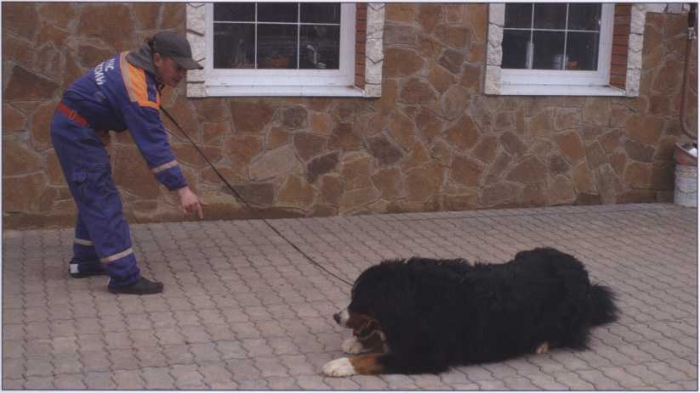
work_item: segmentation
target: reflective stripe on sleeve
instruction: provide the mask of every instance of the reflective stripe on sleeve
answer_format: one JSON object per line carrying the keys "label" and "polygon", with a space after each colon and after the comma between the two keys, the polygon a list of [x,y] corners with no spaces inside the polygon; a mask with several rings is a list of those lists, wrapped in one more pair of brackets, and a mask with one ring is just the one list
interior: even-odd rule
{"label": "reflective stripe on sleeve", "polygon": [[153,173],[156,174],[170,168],[174,167],[178,165],[178,162],[175,160],[169,162],[154,168],[152,170]]}
{"label": "reflective stripe on sleeve", "polygon": [[123,251],[100,259],[101,262],[105,263],[112,262],[119,259],[129,255],[133,253],[133,248],[129,248]]}
{"label": "reflective stripe on sleeve", "polygon": [[86,246],[92,246],[95,244],[92,242],[93,241],[76,238],[74,239],[74,243]]}

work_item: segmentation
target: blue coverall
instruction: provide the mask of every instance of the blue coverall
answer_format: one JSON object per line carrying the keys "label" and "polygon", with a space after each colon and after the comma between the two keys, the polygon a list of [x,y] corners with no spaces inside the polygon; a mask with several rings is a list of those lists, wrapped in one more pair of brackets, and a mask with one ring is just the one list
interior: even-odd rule
{"label": "blue coverall", "polygon": [[[78,213],[71,269],[77,267],[80,272],[90,272],[104,266],[110,277],[109,287],[129,286],[139,280],[140,272],[133,253],[129,227],[123,215],[121,200],[112,176],[108,153],[97,132],[108,130],[122,132],[128,128],[132,137],[149,167],[157,179],[170,190],[180,189],[187,184],[168,142],[167,135],[159,115],[161,85],[152,73],[131,63],[125,51],[101,63],[73,83],[66,91],[62,99],[63,110],[57,110],[51,122],[51,138],[69,188],[77,206]],[[73,111],[67,112],[66,107]]]}

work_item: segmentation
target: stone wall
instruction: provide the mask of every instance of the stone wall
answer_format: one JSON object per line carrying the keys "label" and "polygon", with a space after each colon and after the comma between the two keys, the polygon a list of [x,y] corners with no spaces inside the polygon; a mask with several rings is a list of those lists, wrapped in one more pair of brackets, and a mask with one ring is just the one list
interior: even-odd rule
{"label": "stone wall", "polygon": [[[673,190],[673,144],[681,138],[679,112],[686,23],[686,14],[647,13],[640,97],[502,97],[482,95],[488,5],[476,4],[387,4],[385,11],[383,93],[381,99],[351,98],[186,98],[184,86],[166,92],[162,101],[238,191],[268,217],[311,216],[555,205],[672,201]],[[63,89],[89,68],[115,53],[138,45],[149,34],[164,28],[185,29],[185,3],[5,3],[2,8],[3,50],[3,217],[6,228],[73,224],[75,209],[49,140],[49,122]],[[115,179],[120,188],[128,217],[137,222],[186,220],[176,207],[177,197],[156,182],[127,133],[112,136],[111,154]],[[192,187],[206,202],[206,219],[252,217],[251,213],[233,198],[186,140],[175,137],[170,141]],[[697,69],[693,62],[690,121],[697,129]],[[178,133],[167,120],[166,127]]]}

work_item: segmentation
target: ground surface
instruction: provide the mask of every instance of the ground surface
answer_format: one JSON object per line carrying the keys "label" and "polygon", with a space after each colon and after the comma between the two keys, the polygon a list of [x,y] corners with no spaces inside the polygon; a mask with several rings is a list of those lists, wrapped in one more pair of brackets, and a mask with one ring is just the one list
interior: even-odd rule
{"label": "ground surface", "polygon": [[347,305],[350,287],[313,266],[261,221],[228,221],[133,225],[134,248],[144,276],[165,282],[164,294],[147,296],[110,295],[106,290],[107,278],[70,279],[66,269],[73,239],[73,230],[4,231],[3,236],[3,307],[2,388],[7,389],[283,389],[287,390],[426,389],[436,390],[515,389],[591,390],[596,389],[697,389],[697,210],[665,204],[546,208],[277,220],[269,222],[312,257],[350,282],[364,269],[384,258],[413,256],[458,257],[489,262],[503,262],[522,249],[548,245],[573,254],[586,263],[593,279],[617,289],[622,316],[619,322],[594,330],[591,351],[575,352],[560,350],[495,364],[459,367],[441,375],[325,377],[319,373],[324,363],[341,355],[340,346],[347,333],[332,322],[332,313]]}

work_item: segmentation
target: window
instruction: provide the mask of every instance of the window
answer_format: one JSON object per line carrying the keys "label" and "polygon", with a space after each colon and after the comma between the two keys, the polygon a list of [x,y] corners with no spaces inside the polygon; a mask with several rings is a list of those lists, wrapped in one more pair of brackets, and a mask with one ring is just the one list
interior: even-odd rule
{"label": "window", "polygon": [[510,3],[503,5],[491,4],[489,32],[490,42],[487,69],[487,85],[485,89],[487,94],[558,95],[626,95],[625,89],[610,86],[615,5],[610,3],[601,4],[595,3]]}
{"label": "window", "polygon": [[362,90],[354,88],[355,72],[355,3],[269,3],[238,2],[234,3],[206,3],[206,57],[214,61],[204,61],[204,84],[208,96],[255,95],[337,95],[339,90],[345,90],[346,95],[363,95]]}
{"label": "window", "polygon": [[340,29],[340,4],[252,3],[214,3],[213,8],[213,24],[214,30],[213,41],[214,69],[339,69]]}
{"label": "window", "polygon": [[604,65],[597,62],[605,57],[599,55],[602,20],[601,16],[602,4],[560,4],[542,3],[540,4],[507,4],[503,34],[503,50],[502,69],[574,70],[581,71],[596,71]]}
{"label": "window", "polygon": [[574,3],[538,3],[536,4],[506,4],[502,48],[502,81],[503,87],[523,85],[604,86],[608,84],[612,43],[612,5]]}

